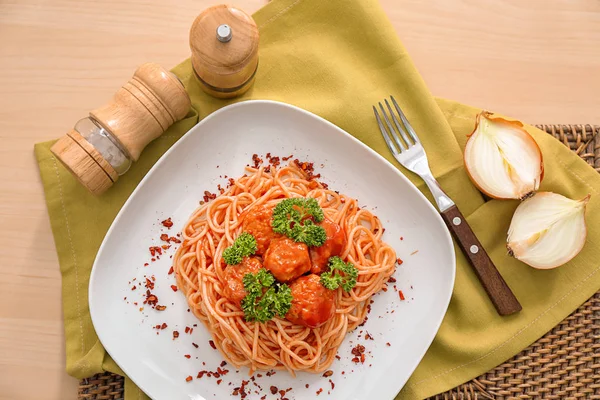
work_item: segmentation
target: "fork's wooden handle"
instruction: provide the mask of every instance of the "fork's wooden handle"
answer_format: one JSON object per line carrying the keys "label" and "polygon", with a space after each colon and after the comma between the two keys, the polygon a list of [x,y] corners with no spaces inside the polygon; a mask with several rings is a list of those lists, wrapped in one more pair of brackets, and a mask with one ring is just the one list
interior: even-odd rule
{"label": "fork's wooden handle", "polygon": [[521,306],[509,287],[502,277],[483,247],[475,235],[464,217],[456,206],[452,207],[441,213],[442,217],[449,229],[453,234],[456,240],[463,252],[469,260],[476,274],[491,300],[500,315],[509,315],[522,310]]}

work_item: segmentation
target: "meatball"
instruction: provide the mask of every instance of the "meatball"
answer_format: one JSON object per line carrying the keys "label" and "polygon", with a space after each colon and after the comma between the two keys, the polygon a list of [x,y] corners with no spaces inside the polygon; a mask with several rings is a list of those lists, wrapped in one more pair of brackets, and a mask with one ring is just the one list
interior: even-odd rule
{"label": "meatball", "polygon": [[224,273],[224,282],[223,295],[229,300],[234,303],[239,307],[241,306],[241,302],[246,295],[247,294],[244,288],[243,281],[244,276],[249,273],[257,273],[262,267],[260,259],[253,257],[245,257],[239,265],[230,265],[225,268]]}
{"label": "meatball", "polygon": [[272,219],[272,211],[273,210],[261,205],[250,210],[244,219],[242,225],[243,231],[252,234],[255,238],[257,242],[257,255],[263,255],[269,246],[272,239],[281,236],[273,232],[271,223]]}
{"label": "meatball", "polygon": [[294,323],[312,328],[315,328],[323,324],[333,316],[335,312],[335,292],[324,287],[320,282],[320,276],[313,274],[298,278],[290,284],[291,293],[293,298],[290,310],[286,315],[286,319]]}
{"label": "meatball", "polygon": [[347,243],[345,232],[340,225],[326,218],[319,224],[326,230],[327,238],[323,245],[318,247],[312,247],[310,250],[310,256],[312,264],[311,273],[320,274],[328,269],[328,261],[330,257],[341,255]]}
{"label": "meatball", "polygon": [[278,281],[283,282],[291,281],[309,271],[311,267],[310,259],[307,244],[296,242],[286,237],[282,237],[272,240],[269,247],[264,255],[264,265],[274,276]]}

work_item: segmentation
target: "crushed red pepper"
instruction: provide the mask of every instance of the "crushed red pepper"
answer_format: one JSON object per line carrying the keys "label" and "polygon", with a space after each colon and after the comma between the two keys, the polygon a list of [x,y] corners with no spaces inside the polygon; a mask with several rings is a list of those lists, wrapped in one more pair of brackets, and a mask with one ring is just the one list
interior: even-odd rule
{"label": "crushed red pepper", "polygon": [[173,221],[172,223],[171,217],[170,217],[165,220],[161,221],[161,223],[164,227],[171,228],[173,225]]}
{"label": "crushed red pepper", "polygon": [[210,201],[211,200],[215,199],[218,196],[214,193],[212,193],[206,190],[205,189],[203,199],[205,203]]}
{"label": "crushed red pepper", "polygon": [[216,350],[217,349],[215,343],[214,344],[213,340],[209,340],[209,344],[212,348]]}
{"label": "crushed red pepper", "polygon": [[154,257],[157,255],[162,255],[162,248],[158,246],[150,246],[149,249],[151,256]]}
{"label": "crushed red pepper", "polygon": [[403,301],[405,300],[404,294],[403,294],[402,290],[399,290],[398,292],[400,300]]}

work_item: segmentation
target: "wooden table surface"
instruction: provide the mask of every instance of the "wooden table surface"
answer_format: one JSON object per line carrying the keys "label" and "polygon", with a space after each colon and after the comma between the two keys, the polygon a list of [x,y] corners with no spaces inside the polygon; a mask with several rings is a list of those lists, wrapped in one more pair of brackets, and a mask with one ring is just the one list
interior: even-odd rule
{"label": "wooden table surface", "polygon": [[[216,1],[206,0],[122,0],[118,1],[42,0],[0,0],[0,191],[0,399],[76,399],[77,381],[65,374],[65,364],[60,290],[61,280],[41,184],[33,153],[33,143],[60,137],[90,110],[104,103],[141,63],[152,60],[170,68],[188,56],[188,30],[197,13]],[[381,0],[384,8],[433,94],[501,112],[531,123],[600,123],[600,2],[592,0],[430,0]],[[250,13],[265,5],[265,0],[238,0],[236,4]]]}

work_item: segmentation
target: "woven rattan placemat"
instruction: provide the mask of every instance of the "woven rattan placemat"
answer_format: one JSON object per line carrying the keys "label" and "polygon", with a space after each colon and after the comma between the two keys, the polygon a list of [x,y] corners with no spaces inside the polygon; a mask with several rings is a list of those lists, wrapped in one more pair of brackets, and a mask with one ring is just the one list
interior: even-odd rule
{"label": "woven rattan placemat", "polygon": [[[436,400],[447,399],[593,399],[600,400],[600,292],[597,293],[548,333],[514,357],[490,371],[460,386],[431,398]],[[536,125],[541,129],[552,135],[590,164],[596,171],[600,172],[600,126],[584,125]],[[123,377],[109,373],[105,373],[80,381],[77,399],[96,400],[110,400],[123,399],[124,387]]]}

